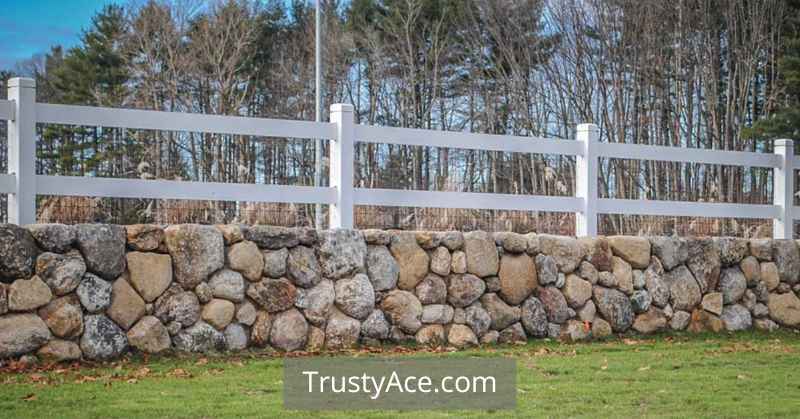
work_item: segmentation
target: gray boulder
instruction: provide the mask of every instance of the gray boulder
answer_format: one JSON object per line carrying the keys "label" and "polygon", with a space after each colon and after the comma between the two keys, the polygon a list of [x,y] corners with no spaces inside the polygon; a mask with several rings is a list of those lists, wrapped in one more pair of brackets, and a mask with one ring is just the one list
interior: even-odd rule
{"label": "gray boulder", "polygon": [[484,281],[472,274],[463,274],[465,275],[454,274],[449,277],[448,294],[448,301],[454,308],[462,308],[471,304],[484,294],[486,287]]}
{"label": "gray boulder", "polygon": [[773,252],[775,264],[777,268],[780,280],[789,284],[794,284],[798,282],[798,275],[800,275],[800,253],[794,240],[773,240]]}
{"label": "gray boulder", "polygon": [[618,290],[595,286],[593,289],[593,300],[599,312],[602,316],[611,326],[613,332],[623,332],[633,325],[634,316],[633,309],[628,296]]}
{"label": "gray boulder", "polygon": [[289,309],[274,316],[270,333],[270,344],[277,349],[284,351],[293,351],[305,347],[307,341],[308,329],[308,324],[302,314],[297,309]]}
{"label": "gray boulder", "polygon": [[521,310],[521,322],[527,334],[536,337],[546,337],[548,333],[548,320],[547,313],[543,304],[538,298],[531,296],[522,303]]}
{"label": "gray boulder", "polygon": [[652,254],[658,257],[666,270],[670,270],[686,262],[689,256],[689,251],[688,244],[685,239],[677,237],[665,237],[651,237],[650,240]]}
{"label": "gray boulder", "polygon": [[670,299],[673,309],[677,310],[690,311],[701,302],[701,292],[700,287],[688,268],[682,265],[665,274],[664,279],[670,290]]}
{"label": "gray boulder", "polygon": [[570,316],[570,310],[566,300],[562,293],[555,287],[550,286],[546,287],[542,287],[537,290],[537,296],[543,305],[547,314],[549,322],[560,324],[564,323]]}
{"label": "gray boulder", "polygon": [[737,304],[729,305],[724,306],[720,318],[724,324],[726,330],[733,331],[737,331],[750,329],[752,326],[752,319],[751,314],[744,306]]}
{"label": "gray boulder", "polygon": [[0,224],[0,281],[8,283],[18,278],[28,278],[34,273],[34,263],[37,257],[38,251],[33,238],[28,231],[13,224]]}
{"label": "gray boulder", "polygon": [[335,284],[335,302],[337,307],[345,314],[356,319],[362,320],[369,316],[375,306],[374,290],[371,283],[365,274],[357,274],[351,278],[338,279]]}
{"label": "gray boulder", "polygon": [[32,224],[24,227],[28,230],[38,246],[46,252],[65,253],[74,245],[77,240],[77,228],[73,225],[69,225],[50,223],[52,224]]}
{"label": "gray boulder", "polygon": [[300,243],[296,230],[291,228],[276,226],[255,225],[257,226],[251,226],[244,231],[244,235],[245,239],[256,243],[259,248],[273,250],[284,248],[290,248],[296,246]]}
{"label": "gray boulder", "polygon": [[224,267],[224,242],[222,234],[218,229],[212,226],[189,224],[169,226],[165,231],[165,240],[166,246],[172,258],[175,280],[185,289],[192,289],[207,279],[210,274]]}
{"label": "gray boulder", "polygon": [[323,279],[316,286],[306,289],[301,288],[297,290],[297,294],[295,304],[298,308],[302,309],[303,313],[310,323],[315,326],[320,327],[324,326],[326,320],[330,313],[335,301],[335,290],[333,282],[327,279]]}
{"label": "gray boulder", "polygon": [[104,315],[88,315],[84,321],[84,332],[80,340],[80,347],[86,359],[103,361],[114,359],[122,355],[128,347],[128,341],[125,332],[110,319]]}
{"label": "gray boulder", "polygon": [[390,330],[390,326],[383,313],[381,310],[376,309],[361,323],[361,333],[362,337],[379,340],[383,340],[388,338]]}
{"label": "gray boulder", "polygon": [[117,279],[125,270],[126,264],[125,254],[127,235],[124,227],[116,225],[96,224],[82,224],[77,226],[77,245],[84,258],[88,270],[107,280]]}
{"label": "gray boulder", "polygon": [[320,266],[315,253],[312,248],[304,246],[297,246],[288,251],[287,268],[290,279],[292,279],[295,285],[304,288],[314,287],[322,279]]}
{"label": "gray boulder", "polygon": [[724,304],[731,304],[739,301],[742,297],[747,287],[746,279],[740,268],[737,266],[731,268],[727,268],[722,271],[719,283],[719,288],[722,295]]}
{"label": "gray boulder", "polygon": [[480,302],[483,308],[488,313],[491,320],[490,328],[494,330],[502,330],[519,321],[521,317],[521,311],[519,307],[508,306],[497,294],[491,293],[487,293],[481,297]]}
{"label": "gray boulder", "polygon": [[86,272],[81,282],[75,290],[83,307],[90,313],[96,313],[104,310],[111,304],[112,290],[112,284],[91,273]]}
{"label": "gray boulder", "polygon": [[0,317],[0,359],[22,355],[33,351],[45,344],[52,338],[52,336],[46,324],[41,318],[34,314],[24,313],[26,314],[12,314]]}
{"label": "gray boulder", "polygon": [[328,278],[335,279],[341,278],[364,270],[367,251],[366,244],[363,238],[359,232],[353,230],[335,229],[321,232],[319,237],[320,243],[318,251],[323,275]]}
{"label": "gray boulder", "polygon": [[173,343],[176,350],[186,352],[204,353],[212,351],[223,351],[226,347],[224,334],[203,321],[198,321],[193,325],[180,331],[177,335],[173,337]]}
{"label": "gray boulder", "polygon": [[245,278],[238,272],[227,269],[223,269],[214,273],[210,278],[208,282],[213,297],[228,300],[234,302],[243,302],[245,295]]}
{"label": "gray boulder", "polygon": [[180,287],[174,286],[169,289],[160,297],[156,301],[154,315],[158,318],[165,324],[175,321],[179,323],[184,327],[188,327],[197,322],[200,317],[200,303],[197,297],[194,293],[187,291],[182,291]]}
{"label": "gray boulder", "polygon": [[394,289],[399,278],[400,268],[386,246],[374,245],[370,245],[367,250],[366,267],[369,278],[373,285],[373,288],[377,291],[384,291]]}

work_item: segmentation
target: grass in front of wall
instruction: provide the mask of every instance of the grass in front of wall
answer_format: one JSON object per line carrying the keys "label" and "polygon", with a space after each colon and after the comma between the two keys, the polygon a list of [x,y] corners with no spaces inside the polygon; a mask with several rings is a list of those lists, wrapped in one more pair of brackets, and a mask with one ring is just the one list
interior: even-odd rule
{"label": "grass in front of wall", "polygon": [[[531,340],[527,345],[483,348],[459,352],[398,349],[377,354],[364,351],[337,354],[332,357],[396,356],[401,357],[474,357],[507,356],[518,360],[518,405],[516,410],[490,412],[493,417],[583,416],[588,417],[652,416],[661,417],[711,417],[800,416],[800,334],[788,331],[769,334],[754,332],[719,335],[677,335],[653,337],[630,337],[619,340],[574,344]],[[143,358],[137,357],[109,364],[42,366],[20,372],[6,366],[0,374],[0,417],[18,418],[159,417],[312,417],[337,418],[366,417],[387,418],[410,415],[429,418],[489,416],[487,411],[355,412],[299,412],[282,410],[282,363],[279,353],[246,352],[234,357],[171,356]]]}

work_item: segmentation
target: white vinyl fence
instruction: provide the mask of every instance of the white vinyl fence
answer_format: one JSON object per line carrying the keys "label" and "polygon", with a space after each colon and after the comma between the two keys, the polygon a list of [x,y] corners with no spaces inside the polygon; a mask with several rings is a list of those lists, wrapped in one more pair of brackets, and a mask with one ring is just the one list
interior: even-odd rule
{"label": "white vinyl fence", "polygon": [[[576,236],[597,235],[597,214],[623,214],[671,216],[774,219],[774,238],[792,238],[793,221],[800,213],[793,205],[795,159],[791,140],[777,140],[774,154],[611,143],[599,143],[599,128],[593,124],[578,125],[576,141],[557,141],[539,138],[355,125],[352,105],[342,104],[331,105],[330,123],[103,108],[36,103],[34,79],[17,78],[9,80],[8,101],[0,100],[0,120],[8,120],[8,175],[0,175],[0,193],[8,193],[8,217],[10,223],[25,224],[36,222],[36,195],[87,196],[97,197],[311,203],[330,204],[330,228],[353,228],[353,206],[363,205],[569,212],[576,212]],[[287,186],[82,177],[35,175],[36,123],[73,125],[330,140],[330,187]],[[366,142],[510,152],[555,154],[576,156],[576,197],[570,197],[354,188],[354,143]],[[598,161],[600,157],[773,168],[774,172],[774,203],[770,205],[608,199],[598,199]]]}

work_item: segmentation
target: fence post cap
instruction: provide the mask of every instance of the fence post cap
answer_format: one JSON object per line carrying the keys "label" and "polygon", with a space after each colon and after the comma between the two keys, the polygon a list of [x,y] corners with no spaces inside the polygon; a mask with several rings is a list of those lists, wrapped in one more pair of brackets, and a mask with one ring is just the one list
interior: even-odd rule
{"label": "fence post cap", "polygon": [[774,140],[776,146],[793,147],[793,140],[789,139],[778,139]]}
{"label": "fence post cap", "polygon": [[338,103],[330,105],[330,111],[333,112],[353,112],[354,108],[352,104]]}
{"label": "fence post cap", "polygon": [[10,78],[7,83],[8,87],[32,88],[36,88],[36,83],[35,79],[30,78],[18,77]]}
{"label": "fence post cap", "polygon": [[585,123],[581,124],[577,124],[577,131],[599,131],[599,127],[595,124],[591,123]]}

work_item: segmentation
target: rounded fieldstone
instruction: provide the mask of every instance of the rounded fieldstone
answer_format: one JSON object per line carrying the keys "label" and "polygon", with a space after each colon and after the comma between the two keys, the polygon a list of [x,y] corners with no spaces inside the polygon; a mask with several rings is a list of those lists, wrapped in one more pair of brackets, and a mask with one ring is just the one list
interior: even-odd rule
{"label": "rounded fieldstone", "polygon": [[723,270],[720,278],[719,285],[720,292],[722,293],[724,304],[731,304],[740,300],[747,288],[746,278],[738,266],[731,268],[727,268]]}
{"label": "rounded fieldstone", "polygon": [[464,251],[466,256],[467,272],[478,277],[495,276],[498,272],[499,258],[494,239],[487,233],[483,231],[474,231],[464,234]]}
{"label": "rounded fieldstone", "polygon": [[248,288],[246,294],[257,304],[264,309],[271,313],[287,310],[294,305],[297,291],[294,285],[288,280],[284,278],[278,279],[274,279],[268,278],[256,283],[252,283]]}
{"label": "rounded fieldstone", "polygon": [[221,351],[225,350],[225,338],[222,333],[210,325],[202,321],[198,321],[190,327],[181,330],[178,334],[173,337],[173,343],[176,350],[186,352],[205,353],[216,350]]}
{"label": "rounded fieldstone", "polygon": [[516,323],[499,332],[498,343],[505,344],[519,343],[523,343],[527,341],[527,337],[524,331],[524,329],[520,323]]}
{"label": "rounded fieldstone", "polygon": [[716,237],[712,239],[716,242],[719,248],[719,254],[722,265],[727,266],[737,264],[748,254],[749,254],[748,241],[745,239],[733,237]]}
{"label": "rounded fieldstone", "polygon": [[143,352],[150,353],[158,353],[170,348],[171,344],[170,336],[166,327],[154,316],[145,316],[136,323],[127,333],[127,338],[130,345],[135,348]]}
{"label": "rounded fieldstone", "polygon": [[365,241],[359,232],[353,230],[335,229],[333,230],[327,230],[320,233],[320,243],[318,249],[322,271],[323,275],[328,278],[336,279],[351,275],[364,270],[367,250]]}
{"label": "rounded fieldstone", "polygon": [[422,304],[440,304],[445,302],[447,295],[447,287],[443,279],[437,275],[433,274],[428,274],[417,286],[415,290],[417,296]]}
{"label": "rounded fieldstone", "polygon": [[572,237],[548,235],[549,234],[542,234],[538,236],[539,238],[539,244],[541,252],[554,258],[560,272],[567,274],[573,272],[579,265],[585,255],[585,249],[576,238]]}
{"label": "rounded fieldstone", "polygon": [[37,275],[29,279],[18,279],[9,285],[7,290],[8,308],[11,311],[29,311],[34,310],[49,303],[53,297],[51,290]]}
{"label": "rounded fieldstone", "polygon": [[361,320],[365,319],[373,310],[375,305],[374,291],[371,283],[365,274],[357,274],[352,278],[339,279],[335,284],[335,302],[337,307],[345,314],[351,317]]}
{"label": "rounded fieldstone", "polygon": [[18,278],[27,278],[34,274],[34,265],[38,252],[34,239],[29,231],[12,224],[0,224],[0,280],[7,283]]}
{"label": "rounded fieldstone", "polygon": [[77,228],[73,225],[69,225],[50,223],[51,224],[44,223],[42,224],[32,224],[24,227],[28,230],[38,246],[46,252],[65,253],[74,245],[77,239]]}
{"label": "rounded fieldstone", "polygon": [[272,326],[273,317],[265,311],[259,311],[255,316],[255,320],[251,326],[250,335],[250,340],[255,347],[264,347],[268,345]]}
{"label": "rounded fieldstone", "polygon": [[[600,237],[582,237],[578,238],[579,243],[584,247],[584,252],[586,255],[586,263],[592,266],[597,270],[604,271],[611,271],[611,259],[613,255],[610,245],[606,237]],[[584,279],[591,281],[590,278],[584,277]],[[583,265],[584,261],[580,264]]]}
{"label": "rounded fieldstone", "polygon": [[246,286],[244,277],[238,272],[227,269],[223,269],[214,273],[208,281],[208,285],[214,298],[219,298],[239,303],[245,299],[245,288]]}
{"label": "rounded fieldstone", "polygon": [[661,236],[659,237],[650,237],[651,250],[653,255],[659,258],[666,270],[671,270],[687,261],[689,254],[688,244],[685,239],[678,237],[667,237]]}
{"label": "rounded fieldstone", "polygon": [[400,269],[397,263],[386,246],[370,245],[367,251],[366,267],[369,278],[373,285],[373,288],[377,291],[383,291],[395,288],[399,277]]}
{"label": "rounded fieldstone", "polygon": [[677,310],[690,311],[701,302],[701,291],[696,280],[688,269],[683,264],[677,268],[669,272],[664,275],[664,282],[669,286],[670,300],[672,307]]}
{"label": "rounded fieldstone", "polygon": [[112,284],[102,279],[91,273],[87,272],[78,286],[76,292],[83,307],[90,313],[96,313],[106,309],[111,304]]}
{"label": "rounded fieldstone", "polygon": [[128,341],[125,333],[110,319],[104,315],[90,315],[85,318],[84,325],[84,332],[81,338],[80,343],[81,350],[87,359],[104,361],[113,359],[122,355],[128,347]]}
{"label": "rounded fieldstone", "polygon": [[289,277],[297,286],[305,288],[313,287],[321,281],[321,269],[315,253],[313,249],[305,246],[298,246],[290,249],[287,260],[287,268]]}
{"label": "rounded fieldstone", "polygon": [[551,256],[541,254],[537,254],[535,261],[535,265],[537,269],[537,278],[540,285],[545,286],[555,284],[558,277],[558,266],[555,259]]}
{"label": "rounded fieldstone", "polygon": [[630,300],[626,295],[619,291],[598,286],[593,287],[593,299],[598,311],[609,324],[614,332],[623,332],[629,328],[632,324],[634,319],[634,315]]}
{"label": "rounded fieldstone", "polygon": [[636,316],[632,326],[633,329],[638,332],[644,334],[648,334],[656,332],[663,329],[667,326],[667,319],[662,310],[656,307],[650,307],[647,311]]}
{"label": "rounded fieldstone", "polygon": [[80,348],[75,342],[64,340],[55,339],[50,341],[39,349],[37,352],[37,356],[41,358],[58,362],[79,360],[82,355]]}
{"label": "rounded fieldstone", "polygon": [[414,334],[422,325],[421,320],[422,310],[422,306],[414,294],[403,290],[395,290],[388,293],[381,302],[381,308],[392,324],[399,327],[404,333]]}
{"label": "rounded fieldstone", "polygon": [[748,309],[738,304],[726,305],[723,309],[720,318],[724,324],[726,330],[733,331],[747,330],[752,327],[752,319],[751,314]]}
{"label": "rounded fieldstone", "polygon": [[489,313],[481,305],[476,303],[465,309],[465,324],[469,326],[472,329],[476,336],[480,337],[488,332],[492,323],[492,318]]}
{"label": "rounded fieldstone", "polygon": [[246,326],[238,323],[230,323],[225,329],[223,333],[224,334],[226,349],[230,351],[238,351],[246,349],[248,344],[248,336],[249,332]]}
{"label": "rounded fieldstone", "polygon": [[364,337],[379,340],[384,340],[388,338],[390,329],[390,326],[383,313],[381,310],[376,309],[361,323],[361,335]]}
{"label": "rounded fieldstone", "polygon": [[425,346],[438,346],[446,342],[445,329],[441,324],[426,324],[416,332],[415,337],[417,344]]}
{"label": "rounded fieldstone", "polygon": [[452,321],[454,314],[454,310],[451,306],[444,304],[434,304],[432,305],[427,305],[423,306],[423,310],[421,318],[421,322],[425,324],[447,324]]}
{"label": "rounded fieldstone", "polygon": [[484,282],[479,278],[470,274],[459,275],[451,275],[448,279],[449,283],[448,288],[448,301],[453,307],[460,308],[466,307],[474,302],[485,292],[486,286]]}
{"label": "rounded fieldstone", "polygon": [[11,314],[0,317],[0,359],[18,356],[34,351],[49,341],[52,337],[51,333],[44,321],[38,316],[34,314],[27,313],[23,314]]}
{"label": "rounded fieldstone", "polygon": [[298,308],[302,309],[303,313],[310,323],[318,327],[323,327],[335,302],[335,290],[333,282],[327,279],[323,279],[314,287],[307,289],[298,289],[295,304]]}
{"label": "rounded fieldstone", "polygon": [[467,272],[466,259],[466,254],[462,251],[454,251],[452,255],[451,268],[452,273],[457,274],[463,274]]}
{"label": "rounded fieldstone", "polygon": [[650,262],[651,252],[651,247],[650,242],[647,238],[631,236],[609,236],[608,241],[613,253],[627,262],[633,267],[637,269],[645,269]]}
{"label": "rounded fieldstone", "polygon": [[209,302],[213,297],[212,290],[210,286],[209,286],[207,282],[201,282],[194,288],[194,292],[198,299],[200,303],[204,304]]}
{"label": "rounded fieldstone", "polygon": [[562,292],[569,306],[575,308],[583,306],[592,296],[592,287],[591,283],[573,274],[568,274],[565,279],[565,284],[562,290]]}
{"label": "rounded fieldstone", "polygon": [[543,337],[547,336],[548,328],[548,317],[544,305],[538,298],[531,296],[522,303],[521,310],[521,322],[527,334],[536,337]]}
{"label": "rounded fieldstone", "polygon": [[570,316],[569,308],[566,300],[561,292],[556,287],[550,286],[542,287],[537,290],[537,296],[538,298],[544,306],[546,312],[550,323],[563,324]]}
{"label": "rounded fieldstone", "polygon": [[430,271],[441,276],[446,276],[450,274],[452,260],[450,252],[446,247],[440,246],[432,251],[430,257]]}
{"label": "rounded fieldstone", "polygon": [[631,303],[634,313],[640,314],[645,312],[649,310],[652,303],[652,299],[647,291],[640,290],[634,292],[630,299]]}
{"label": "rounded fieldstone", "polygon": [[84,258],[88,270],[107,280],[111,280],[117,278],[125,271],[126,265],[125,252],[127,236],[125,229],[121,226],[101,224],[82,224],[77,226],[77,245]]}
{"label": "rounded fieldstone", "polygon": [[75,290],[80,283],[86,271],[86,266],[82,258],[78,252],[63,255],[46,252],[39,255],[36,261],[36,274],[50,287],[54,294],[60,296],[65,295]]}
{"label": "rounded fieldstone", "polygon": [[773,240],[773,250],[774,262],[777,268],[779,276],[781,281],[790,284],[796,284],[798,281],[798,275],[800,275],[800,253],[794,240]]}
{"label": "rounded fieldstone", "polygon": [[302,314],[297,309],[289,309],[274,316],[269,338],[272,346],[277,349],[285,351],[293,351],[305,347],[307,339],[308,329],[308,324]]}
{"label": "rounded fieldstone", "polygon": [[390,247],[391,254],[396,261],[399,269],[399,274],[397,282],[397,287],[404,290],[413,290],[416,286],[425,276],[428,272],[430,261],[428,254],[419,246],[413,233],[402,233],[394,236]]}
{"label": "rounded fieldstone", "polygon": [[769,298],[768,305],[770,317],[782,325],[790,327],[796,327],[800,325],[800,299],[793,293],[788,293],[778,294],[772,293]]}
{"label": "rounded fieldstone", "polygon": [[183,291],[178,286],[176,289],[171,288],[156,301],[154,315],[158,318],[165,324],[175,321],[186,327],[190,326],[199,320],[200,316],[200,303],[197,297],[194,293],[187,291]]}
{"label": "rounded fieldstone", "polygon": [[38,311],[39,317],[41,317],[55,336],[67,339],[79,337],[83,332],[83,319],[82,310],[78,298],[74,295],[68,295],[54,300],[42,308]]}
{"label": "rounded fieldstone", "polygon": [[129,225],[125,226],[127,241],[128,246],[132,249],[138,251],[155,251],[163,242],[164,232],[161,226],[150,224],[139,224],[135,225]]}
{"label": "rounded fieldstone", "polygon": [[328,320],[325,329],[325,344],[328,349],[335,350],[347,349],[353,347],[357,344],[360,335],[361,325],[358,320],[338,311],[334,311],[333,315]]}
{"label": "rounded fieldstone", "polygon": [[244,277],[253,282],[258,281],[261,277],[264,267],[264,259],[262,254],[258,247],[254,242],[246,241],[241,241],[230,246],[226,252],[226,258],[229,268],[238,272]]}
{"label": "rounded fieldstone", "polygon": [[691,317],[690,313],[683,311],[676,311],[673,315],[670,321],[670,328],[674,330],[684,330],[688,325]]}
{"label": "rounded fieldstone", "polygon": [[221,232],[213,226],[190,224],[172,225],[165,230],[165,244],[172,258],[175,280],[185,289],[192,289],[207,279],[209,275],[224,267],[224,241]]}
{"label": "rounded fieldstone", "polygon": [[481,297],[480,302],[484,310],[488,313],[491,320],[490,328],[498,331],[506,328],[510,325],[519,321],[521,317],[521,312],[520,307],[510,306],[506,303],[494,293],[487,293]]}
{"label": "rounded fieldstone", "polygon": [[243,232],[245,239],[256,243],[259,248],[273,250],[284,248],[289,248],[297,246],[300,242],[296,230],[291,228],[276,226],[257,225],[250,226]]}
{"label": "rounded fieldstone", "polygon": [[254,305],[248,301],[246,301],[238,305],[235,318],[237,322],[245,325],[250,326],[255,322],[256,314],[256,309]]}
{"label": "rounded fieldstone", "polygon": [[512,305],[518,305],[524,301],[533,291],[537,286],[537,271],[532,258],[526,254],[505,254],[500,261],[500,267],[498,275],[500,284],[500,288],[499,295],[508,303]]}
{"label": "rounded fieldstone", "polygon": [[478,340],[471,328],[465,325],[455,324],[450,327],[447,337],[448,342],[452,345],[459,348],[478,345]]}
{"label": "rounded fieldstone", "polygon": [[153,302],[169,287],[172,282],[172,260],[169,255],[153,253],[135,252],[129,252],[126,256],[130,282],[136,290],[146,302]]}
{"label": "rounded fieldstone", "polygon": [[[270,251],[268,250],[263,252],[262,255],[264,260],[263,275],[270,278],[280,278],[286,275],[287,269],[287,263],[289,252],[286,248]],[[258,282],[258,278],[251,282]]]}
{"label": "rounded fieldstone", "polygon": [[222,331],[230,324],[234,317],[235,313],[235,305],[230,301],[222,299],[213,299],[202,307],[201,318],[216,329]]}

